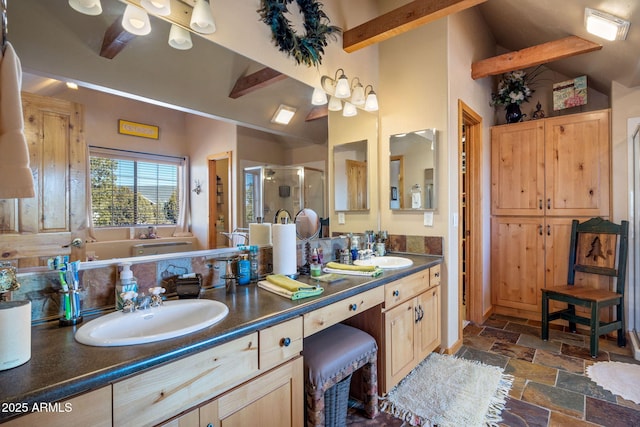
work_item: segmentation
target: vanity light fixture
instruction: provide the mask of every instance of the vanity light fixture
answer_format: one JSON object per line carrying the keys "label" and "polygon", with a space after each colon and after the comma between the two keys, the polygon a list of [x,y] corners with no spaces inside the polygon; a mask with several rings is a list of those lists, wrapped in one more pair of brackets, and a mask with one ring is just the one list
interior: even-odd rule
{"label": "vanity light fixture", "polygon": [[610,41],[617,40],[625,40],[627,35],[630,24],[630,22],[610,14],[589,8],[585,8],[585,26],[588,32],[602,38]]}
{"label": "vanity light fixture", "polygon": [[211,8],[208,0],[195,0],[195,4],[192,12],[192,16],[190,22],[190,28],[195,31],[202,34],[211,34],[215,32],[216,28]]}
{"label": "vanity light fixture", "polygon": [[191,49],[193,45],[190,33],[189,31],[175,24],[172,24],[170,30],[168,44],[172,47],[179,50],[186,50]]}
{"label": "vanity light fixture", "polygon": [[145,10],[133,5],[129,4],[125,9],[122,20],[122,27],[128,32],[135,35],[141,36],[149,34],[151,30],[149,16]]}
{"label": "vanity light fixture", "polygon": [[75,10],[81,13],[92,16],[96,16],[102,14],[102,8],[100,0],[69,0],[68,2],[71,7]]}
{"label": "vanity light fixture", "polygon": [[[338,111],[343,110],[343,116],[348,117],[357,115],[357,108],[362,108],[366,111],[371,112],[378,110],[378,101],[372,85],[368,85],[364,87],[357,76],[349,83],[343,69],[339,68],[336,72],[334,78],[324,75],[321,78],[321,89],[315,88],[312,97],[312,105],[323,105],[327,101],[321,102],[321,95],[330,95],[328,106],[328,111]],[[343,100],[345,104],[343,109]],[[317,93],[324,91],[322,94]]]}
{"label": "vanity light fixture", "polygon": [[171,11],[171,0],[141,0],[141,6],[150,13],[161,16],[166,16],[170,15]]}
{"label": "vanity light fixture", "polygon": [[296,108],[288,106],[281,104],[278,108],[271,120],[272,123],[282,124],[283,125],[287,125],[291,120],[297,110]]}

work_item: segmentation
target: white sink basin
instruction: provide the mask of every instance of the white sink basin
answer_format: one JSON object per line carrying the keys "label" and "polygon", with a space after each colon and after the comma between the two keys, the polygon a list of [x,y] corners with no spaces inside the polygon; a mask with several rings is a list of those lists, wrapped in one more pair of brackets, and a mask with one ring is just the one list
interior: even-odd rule
{"label": "white sink basin", "polygon": [[385,269],[393,269],[404,268],[412,265],[413,261],[407,258],[394,256],[384,256],[382,257],[373,257],[367,260],[355,260],[354,263],[356,265],[374,265],[380,268]]}
{"label": "white sink basin", "polygon": [[141,344],[163,340],[180,336],[208,327],[224,319],[228,313],[228,307],[219,301],[203,299],[167,301],[161,306],[127,313],[120,311],[111,313],[92,320],[80,327],[75,334],[75,339],[81,343],[94,346],[121,346]]}

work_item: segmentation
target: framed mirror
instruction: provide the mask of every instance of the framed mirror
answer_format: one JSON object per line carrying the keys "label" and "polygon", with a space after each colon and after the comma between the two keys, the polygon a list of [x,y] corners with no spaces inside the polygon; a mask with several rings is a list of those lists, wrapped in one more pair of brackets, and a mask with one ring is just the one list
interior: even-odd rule
{"label": "framed mirror", "polygon": [[369,209],[369,184],[368,186],[367,140],[362,140],[334,146],[333,150],[334,178],[333,183],[334,187],[335,205],[335,211],[361,211]]}
{"label": "framed mirror", "polygon": [[390,158],[389,162],[390,174],[390,187],[389,192],[391,210],[435,210],[437,206],[437,131],[433,128],[406,133],[397,134],[390,137]]}

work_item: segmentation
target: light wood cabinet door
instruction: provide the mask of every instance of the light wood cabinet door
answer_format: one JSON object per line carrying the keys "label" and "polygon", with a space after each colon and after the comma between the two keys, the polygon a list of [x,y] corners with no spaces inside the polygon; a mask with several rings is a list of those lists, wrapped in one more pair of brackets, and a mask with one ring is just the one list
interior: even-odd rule
{"label": "light wood cabinet door", "polygon": [[304,397],[303,376],[303,357],[298,357],[290,362],[264,374],[209,403],[200,408],[200,425],[204,427],[212,425],[218,427],[241,427],[253,425],[258,425],[266,427],[296,427],[304,425],[304,416],[303,401]]}
{"label": "light wood cabinet door", "polygon": [[435,349],[440,345],[440,287],[436,286],[428,290],[417,297],[416,301],[419,313],[418,322],[416,323],[418,340],[416,344],[417,357],[418,363],[426,357]]}
{"label": "light wood cabinet door", "polygon": [[531,121],[522,123],[493,127],[491,131],[491,169],[492,215],[522,215],[539,216],[544,214],[543,206],[544,192],[544,123],[540,121]]}
{"label": "light wood cabinet door", "polygon": [[608,216],[610,211],[610,149],[609,110],[558,117],[545,120],[545,209],[546,215],[579,217]]}
{"label": "light wood cabinet door", "polygon": [[415,298],[395,307],[384,314],[385,339],[384,343],[385,349],[385,360],[384,364],[385,382],[385,389],[383,393],[387,392],[410,372],[415,366],[417,362],[415,349],[418,338],[416,335],[416,301]]}
{"label": "light wood cabinet door", "polygon": [[510,217],[492,217],[491,266],[493,304],[500,306],[539,313],[541,308],[541,289],[544,285],[544,263],[545,259],[544,242],[544,218]]}

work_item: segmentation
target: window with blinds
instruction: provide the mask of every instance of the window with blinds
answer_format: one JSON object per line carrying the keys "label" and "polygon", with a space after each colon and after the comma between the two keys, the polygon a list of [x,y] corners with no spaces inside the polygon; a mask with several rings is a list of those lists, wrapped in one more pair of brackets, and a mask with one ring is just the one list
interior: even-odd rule
{"label": "window with blinds", "polygon": [[181,159],[149,155],[111,150],[92,150],[90,152],[91,196],[92,219],[94,227],[111,227],[124,226],[176,224],[179,214],[179,171]]}

